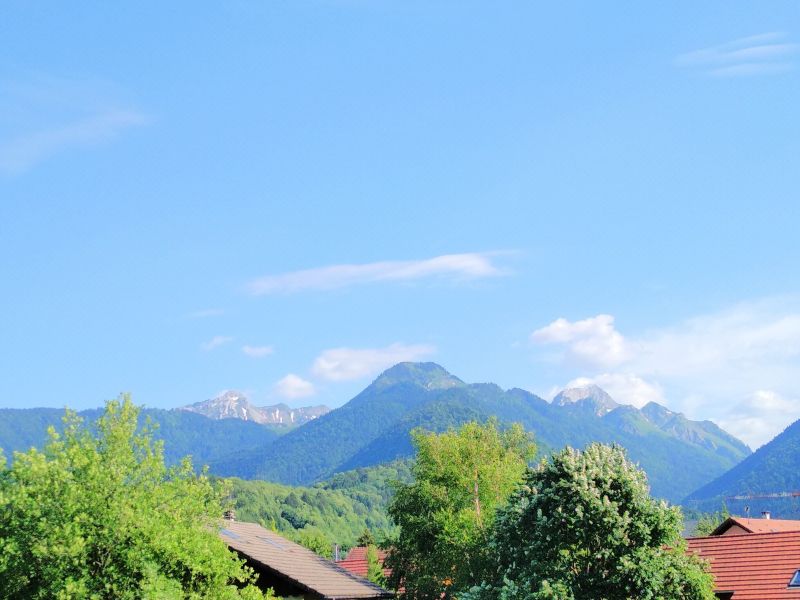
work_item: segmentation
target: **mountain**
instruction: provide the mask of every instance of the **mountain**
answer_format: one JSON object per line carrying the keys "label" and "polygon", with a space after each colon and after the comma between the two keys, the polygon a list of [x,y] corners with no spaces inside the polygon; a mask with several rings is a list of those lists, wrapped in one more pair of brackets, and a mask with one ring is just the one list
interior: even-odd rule
{"label": "mountain", "polygon": [[718,510],[724,501],[732,512],[741,514],[747,505],[750,509],[750,513],[756,515],[762,510],[769,510],[778,518],[800,517],[800,501],[797,497],[779,498],[755,498],[744,500],[736,500],[729,498],[735,496],[791,493],[800,490],[800,419],[793,423],[771,441],[758,449],[752,454],[728,471],[693,492],[685,499],[684,504],[692,508],[709,511]]}
{"label": "mountain", "polygon": [[279,404],[261,407],[256,407],[249,402],[245,395],[240,392],[230,390],[215,398],[182,407],[176,410],[194,412],[214,420],[229,419],[238,419],[263,424],[291,426],[298,426],[325,414],[331,410],[327,407],[322,405],[297,408],[291,408],[285,404]]}
{"label": "mountain", "polygon": [[596,385],[592,384],[584,386],[564,389],[554,397],[552,401],[554,405],[564,407],[574,407],[584,410],[589,410],[598,416],[602,416],[621,406],[613,400],[609,394]]}
{"label": "mountain", "polygon": [[594,387],[566,390],[552,403],[521,389],[505,390],[491,383],[467,384],[435,363],[401,363],[389,369],[348,403],[257,449],[232,455],[211,465],[213,473],[271,480],[288,484],[311,484],[344,470],[379,464],[412,455],[409,433],[415,426],[437,431],[471,420],[482,420],[495,415],[504,423],[519,422],[534,434],[542,452],[568,445],[581,447],[592,441],[621,444],[648,473],[654,494],[675,501],[727,470],[751,453],[748,447],[711,423],[697,423],[654,403],[640,410],[630,406],[620,406],[601,389]]}
{"label": "mountain", "polygon": [[[242,452],[268,444],[280,435],[273,427],[236,419],[214,420],[190,412],[155,409],[143,409],[140,415],[140,424],[149,419],[158,426],[153,437],[164,441],[165,460],[170,464],[177,463],[183,456],[191,455],[196,466],[208,464],[234,452]],[[41,448],[47,439],[47,429],[50,425],[61,431],[64,410],[52,408],[34,408],[30,409],[0,409],[0,446],[8,458],[16,451],[26,451],[32,447]],[[87,423],[92,423],[103,413],[99,408],[77,413]]]}

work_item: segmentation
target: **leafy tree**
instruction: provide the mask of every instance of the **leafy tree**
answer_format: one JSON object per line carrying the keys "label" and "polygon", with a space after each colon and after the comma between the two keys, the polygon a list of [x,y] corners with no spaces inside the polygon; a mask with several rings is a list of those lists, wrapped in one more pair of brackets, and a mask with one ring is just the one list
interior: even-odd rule
{"label": "leafy tree", "polygon": [[393,570],[388,584],[396,589],[404,587],[403,597],[409,599],[452,598],[452,590],[467,587],[479,581],[486,565],[488,540],[497,508],[503,504],[523,475],[527,462],[535,454],[535,447],[529,434],[518,425],[501,432],[495,419],[483,425],[471,421],[458,429],[439,434],[416,430],[411,433],[417,456],[412,468],[413,483],[399,486],[388,510],[400,530],[399,535],[391,542],[386,564]]}
{"label": "leafy tree", "polygon": [[377,547],[373,544],[367,546],[367,550],[366,555],[368,571],[367,572],[367,578],[374,583],[381,586],[385,585],[386,582]]}
{"label": "leafy tree", "polygon": [[92,430],[83,426],[78,416],[67,411],[62,435],[51,428],[45,450],[15,453],[12,467],[0,463],[0,598],[61,599],[143,599],[260,598],[264,597],[253,585],[253,575],[215,533],[222,513],[222,491],[203,474],[196,475],[188,458],[172,469],[165,466],[161,443],[154,443],[148,430],[137,432],[138,410],[127,396],[109,403]]}
{"label": "leafy tree", "polygon": [[333,543],[329,537],[322,531],[312,528],[306,528],[299,531],[297,538],[297,542],[303,546],[319,555],[329,559],[333,558]]}
{"label": "leafy tree", "polygon": [[374,546],[376,543],[375,539],[371,531],[367,527],[359,537],[357,541],[357,546],[365,547]]}
{"label": "leafy tree", "polygon": [[592,444],[583,452],[568,448],[552,456],[537,468],[528,471],[525,482],[498,516],[491,546],[496,566],[493,576],[486,582],[460,597],[464,600],[556,600],[713,600],[713,581],[704,564],[696,556],[688,555],[681,534],[681,515],[679,510],[651,498],[644,472],[630,462],[621,447]]}
{"label": "leafy tree", "polygon": [[696,536],[705,536],[709,535],[720,525],[731,516],[725,504],[723,503],[721,510],[713,513],[700,513],[693,534]]}

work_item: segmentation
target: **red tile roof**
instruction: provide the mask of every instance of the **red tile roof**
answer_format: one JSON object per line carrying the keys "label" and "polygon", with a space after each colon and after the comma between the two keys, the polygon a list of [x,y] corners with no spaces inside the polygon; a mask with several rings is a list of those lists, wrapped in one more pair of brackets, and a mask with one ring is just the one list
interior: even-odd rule
{"label": "red tile roof", "polygon": [[[368,572],[367,547],[354,547],[349,552],[346,558],[338,562],[337,565],[353,573],[362,577],[366,577]],[[385,551],[378,549],[378,561],[383,564],[387,554]],[[391,569],[383,568],[384,575],[388,577],[391,573]]]}
{"label": "red tile roof", "polygon": [[734,526],[740,527],[749,533],[762,533],[777,532],[800,531],[800,520],[787,520],[756,518],[750,518],[730,517],[717,527],[711,535],[720,535],[729,529]]}
{"label": "red tile roof", "polygon": [[693,538],[688,539],[689,550],[710,561],[711,570],[715,578],[715,588],[718,592],[733,591],[733,600],[800,600],[800,588],[788,588],[788,584],[796,571],[800,569],[800,530],[791,532],[761,533]]}

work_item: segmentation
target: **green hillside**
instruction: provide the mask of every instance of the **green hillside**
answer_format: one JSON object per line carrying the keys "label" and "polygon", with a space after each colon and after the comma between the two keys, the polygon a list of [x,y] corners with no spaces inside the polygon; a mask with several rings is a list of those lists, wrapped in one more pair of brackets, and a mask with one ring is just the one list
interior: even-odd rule
{"label": "green hillside", "polygon": [[590,398],[561,406],[550,403],[524,390],[504,390],[493,384],[467,384],[433,363],[402,363],[389,369],[351,401],[340,408],[256,450],[240,453],[212,464],[212,470],[220,475],[262,479],[296,485],[308,485],[327,478],[339,471],[383,463],[411,455],[409,431],[418,425],[437,432],[470,420],[482,420],[495,415],[504,423],[518,422],[534,433],[541,448],[545,450],[571,445],[579,448],[592,441],[621,443],[648,473],[654,494],[675,501],[732,467],[749,454],[749,448],[711,423],[695,423],[658,405],[649,405],[642,410],[624,406],[610,412],[599,411]]}
{"label": "green hillside", "polygon": [[762,510],[770,510],[776,518],[800,518],[800,498],[756,498],[744,500],[731,500],[726,498],[742,495],[758,495],[800,491],[800,471],[797,467],[800,463],[800,421],[796,421],[771,441],[725,473],[691,493],[684,502],[687,507],[703,510],[716,510],[725,502],[733,514],[744,514],[745,506],[749,507],[751,515],[758,516]]}
{"label": "green hillside", "polygon": [[[196,413],[156,409],[143,409],[140,418],[141,425],[149,418],[157,427],[154,438],[164,440],[165,460],[171,465],[187,455],[191,455],[196,466],[207,464],[232,453],[241,452],[268,444],[279,436],[279,429],[236,419],[212,420]],[[51,408],[36,408],[32,409],[0,409],[0,447],[9,459],[14,451],[25,451],[32,447],[41,447],[46,439],[48,426],[52,426],[60,431],[64,410]],[[101,415],[99,408],[78,413],[87,423],[91,423]]]}

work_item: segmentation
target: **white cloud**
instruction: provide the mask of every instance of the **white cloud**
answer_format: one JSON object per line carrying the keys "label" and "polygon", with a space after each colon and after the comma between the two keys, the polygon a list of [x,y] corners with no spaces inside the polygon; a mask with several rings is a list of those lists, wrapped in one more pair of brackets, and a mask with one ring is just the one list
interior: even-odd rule
{"label": "white cloud", "polygon": [[683,54],[676,58],[676,64],[682,67],[698,69],[716,77],[730,77],[777,73],[789,70],[793,67],[792,58],[800,49],[800,44],[783,41],[786,37],[785,33],[773,32],[742,38],[715,46]]}
{"label": "white cloud", "polygon": [[629,356],[629,350],[623,337],[614,327],[614,316],[603,314],[572,323],[564,318],[559,318],[548,325],[534,331],[531,335],[531,340],[537,343],[550,344],[562,344],[567,346],[569,355],[579,363],[586,363],[593,365],[613,366],[623,363]]}
{"label": "white cloud", "polygon": [[201,349],[205,351],[210,351],[229,343],[235,339],[229,336],[217,335],[201,345]]}
{"label": "white cloud", "polygon": [[423,344],[411,345],[396,343],[383,348],[354,349],[350,348],[336,348],[323,351],[315,360],[312,367],[312,371],[315,376],[330,381],[346,381],[358,379],[373,375],[399,362],[414,361],[431,354],[436,351],[433,346]]}
{"label": "white cloud", "polygon": [[579,387],[591,384],[597,385],[603,389],[616,401],[621,404],[631,405],[640,408],[650,402],[654,402],[664,405],[665,401],[663,391],[659,385],[650,383],[635,375],[628,373],[603,373],[590,377],[580,377],[569,382],[565,387]]}
{"label": "white cloud", "polygon": [[295,374],[289,373],[275,384],[275,390],[277,394],[284,398],[291,399],[297,399],[312,396],[316,393],[316,389],[313,383],[302,378]]}
{"label": "white cloud", "polygon": [[225,311],[222,309],[209,308],[211,309],[202,309],[191,312],[186,315],[187,318],[194,319],[199,319],[225,315]]}
{"label": "white cloud", "polygon": [[244,345],[242,348],[242,352],[247,356],[254,358],[261,358],[265,357],[274,353],[274,350],[272,346],[258,346]]}
{"label": "white cloud", "polygon": [[149,122],[148,117],[139,112],[128,110],[108,110],[59,126],[21,134],[14,138],[0,142],[0,170],[8,174],[17,174],[25,171],[56,154],[69,148],[91,146],[112,140],[126,130]]}
{"label": "white cloud", "polygon": [[674,325],[625,337],[615,328],[613,319],[607,314],[575,322],[560,319],[534,332],[531,337],[534,342],[562,348],[560,358],[566,370],[594,381],[621,402],[638,397],[667,397],[670,408],[684,412],[692,418],[707,418],[724,425],[751,445],[758,446],[800,416],[800,395],[800,298],[782,298],[741,304],[716,313],[696,317]]}
{"label": "white cloud", "polygon": [[786,415],[800,416],[800,398],[788,399],[775,392],[767,390],[757,390],[736,403],[726,417],[720,421],[720,425],[735,436],[748,440],[755,448],[769,441],[789,424],[786,419]]}
{"label": "white cloud", "polygon": [[410,281],[437,277],[458,280],[470,280],[502,275],[506,272],[495,265],[491,259],[498,253],[466,253],[439,256],[423,260],[387,261],[362,264],[343,264],[297,271],[275,275],[269,275],[252,280],[246,286],[247,291],[253,295],[264,295],[280,293],[288,293],[312,290],[330,290],[360,284],[390,281]]}

